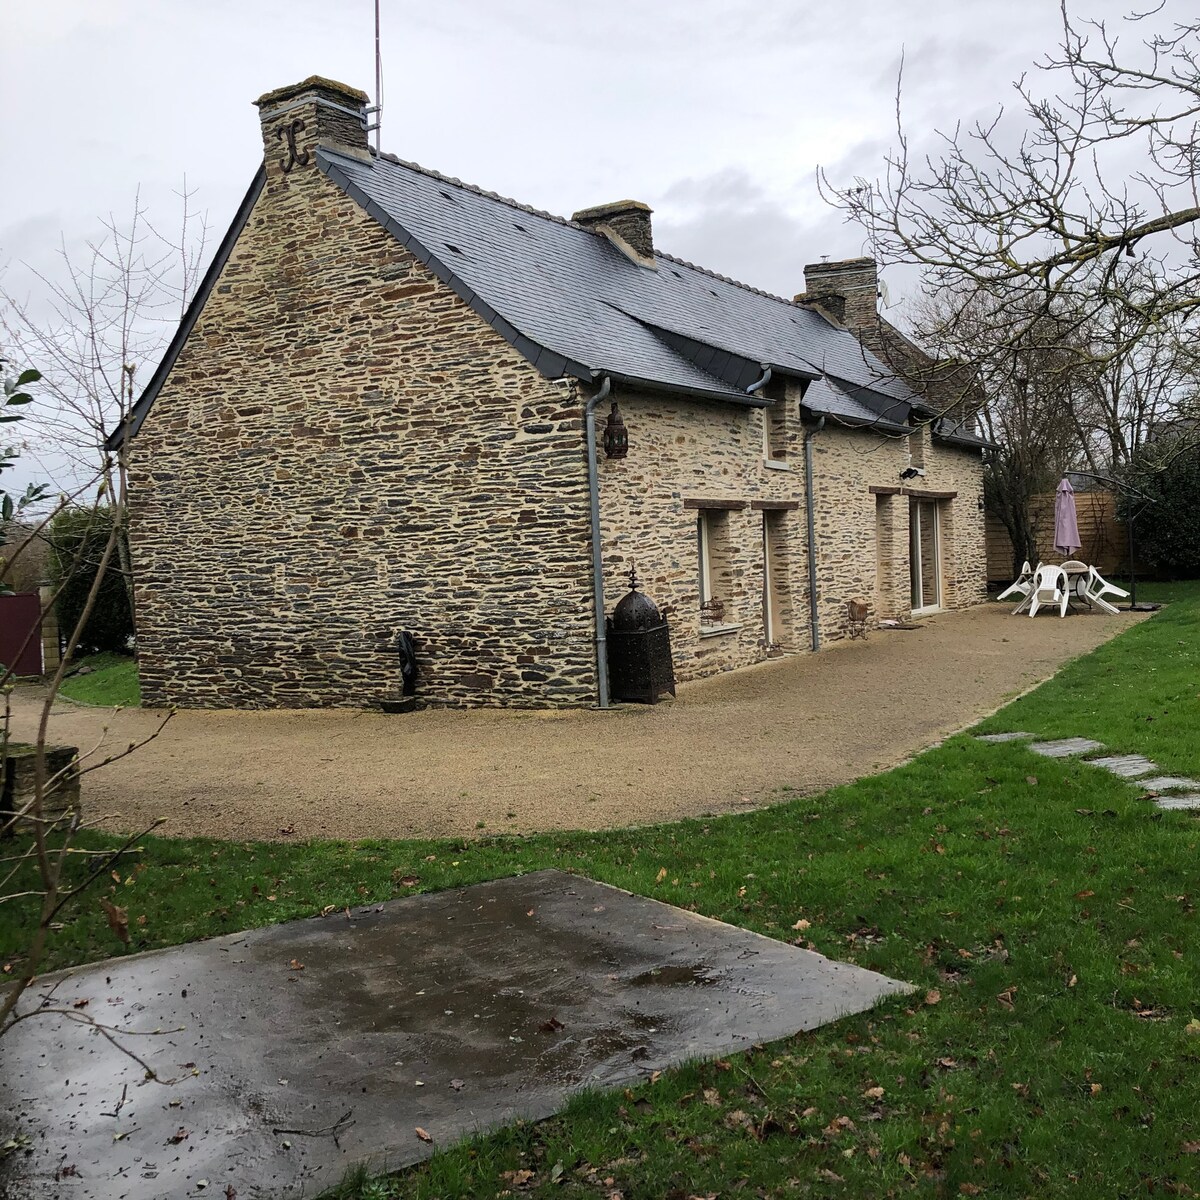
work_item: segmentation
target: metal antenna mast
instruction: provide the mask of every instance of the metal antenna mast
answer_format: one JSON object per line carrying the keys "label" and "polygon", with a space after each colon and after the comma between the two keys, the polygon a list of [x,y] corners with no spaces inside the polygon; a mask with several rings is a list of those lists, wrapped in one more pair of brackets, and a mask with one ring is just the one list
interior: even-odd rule
{"label": "metal antenna mast", "polygon": [[380,28],[380,0],[374,0],[374,30],[375,38],[374,42],[375,60],[375,106],[366,110],[369,114],[373,114],[375,119],[373,124],[367,126],[368,132],[373,131],[375,136],[375,149],[378,154],[380,150],[380,132],[383,102],[382,81],[382,66]]}

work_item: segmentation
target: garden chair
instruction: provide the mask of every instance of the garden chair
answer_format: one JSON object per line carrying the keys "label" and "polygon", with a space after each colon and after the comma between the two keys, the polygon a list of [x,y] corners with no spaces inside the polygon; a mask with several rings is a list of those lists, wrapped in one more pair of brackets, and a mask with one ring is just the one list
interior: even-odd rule
{"label": "garden chair", "polygon": [[1058,605],[1060,617],[1065,616],[1069,598],[1069,591],[1067,575],[1059,565],[1040,565],[1034,575],[1029,600],[1030,604],[1029,615],[1033,618],[1041,607],[1047,605]]}
{"label": "garden chair", "polygon": [[1020,575],[1009,587],[999,594],[997,599],[1001,601],[1018,594],[1022,597],[1022,605],[1028,598],[1031,590],[1033,571],[1027,559],[1022,566]]}
{"label": "garden chair", "polygon": [[1088,574],[1084,588],[1084,597],[1089,603],[1111,614],[1116,614],[1120,611],[1102,597],[1106,594],[1111,594],[1125,599],[1129,596],[1129,592],[1105,580],[1094,567],[1089,567]]}

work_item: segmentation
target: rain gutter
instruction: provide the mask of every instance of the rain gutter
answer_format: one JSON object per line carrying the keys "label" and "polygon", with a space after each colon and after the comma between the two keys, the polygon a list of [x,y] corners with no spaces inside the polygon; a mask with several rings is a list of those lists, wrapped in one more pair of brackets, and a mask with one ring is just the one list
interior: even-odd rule
{"label": "rain gutter", "polygon": [[611,393],[612,381],[610,375],[605,375],[596,393],[588,399],[585,409],[585,436],[587,448],[587,468],[590,514],[593,587],[595,618],[595,643],[598,696],[597,708],[606,709],[610,707],[607,655],[601,526],[600,521],[598,468],[596,444],[595,408]]}
{"label": "rain gutter", "polygon": [[808,571],[811,641],[811,647],[814,652],[820,649],[818,610],[817,605],[817,569],[815,533],[812,442],[825,426],[826,418],[822,414],[815,427],[806,433],[804,441],[805,473],[805,504],[807,527]]}

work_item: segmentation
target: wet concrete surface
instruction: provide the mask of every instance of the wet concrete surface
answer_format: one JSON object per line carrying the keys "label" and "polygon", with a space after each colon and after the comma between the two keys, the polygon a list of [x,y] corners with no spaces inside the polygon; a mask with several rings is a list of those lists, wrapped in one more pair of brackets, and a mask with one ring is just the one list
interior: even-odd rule
{"label": "wet concrete surface", "polygon": [[[821,1025],[910,988],[883,976],[580,877],[548,871],[421,896],[47,975],[26,997],[27,1009],[52,992],[52,1003],[78,1018],[52,1014],[20,1023],[0,1044],[0,1140],[18,1138],[25,1147],[0,1163],[0,1195],[28,1200],[56,1197],[156,1200],[174,1197],[315,1197],[359,1162],[381,1171],[410,1164],[463,1137],[519,1118],[536,1119],[555,1113],[574,1090],[628,1084],[668,1065],[724,1054]],[[136,1032],[117,1036],[171,1085],[157,1084],[80,1016]]]}

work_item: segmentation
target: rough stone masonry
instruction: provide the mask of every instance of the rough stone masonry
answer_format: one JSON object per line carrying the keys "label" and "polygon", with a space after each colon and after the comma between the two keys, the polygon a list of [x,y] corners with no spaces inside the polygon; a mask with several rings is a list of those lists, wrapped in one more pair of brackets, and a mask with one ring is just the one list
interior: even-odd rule
{"label": "rough stone masonry", "polygon": [[[259,99],[264,149],[262,187],[132,447],[130,500],[143,702],[191,707],[369,706],[400,694],[397,633],[408,629],[415,640],[423,702],[450,705],[570,706],[593,703],[596,686],[583,406],[591,390],[573,379],[547,379],[316,166],[319,144],[367,157],[363,92],[315,78]],[[670,605],[677,676],[684,680],[809,648],[808,569],[800,386],[791,382],[777,394],[778,461],[765,461],[766,412],[618,388],[632,445],[626,460],[601,460],[600,486],[606,586],[611,606],[623,593],[631,561],[652,599]],[[904,439],[828,425],[813,440],[819,618],[824,639],[844,635],[847,599],[866,598],[874,618],[909,614],[909,497],[893,485],[911,450]],[[927,491],[940,508],[943,608],[975,604],[985,595],[979,454],[935,442],[917,428]],[[704,500],[721,500],[723,627],[701,622],[696,528]],[[764,594],[769,571],[775,604],[775,637],[766,636]]]}

